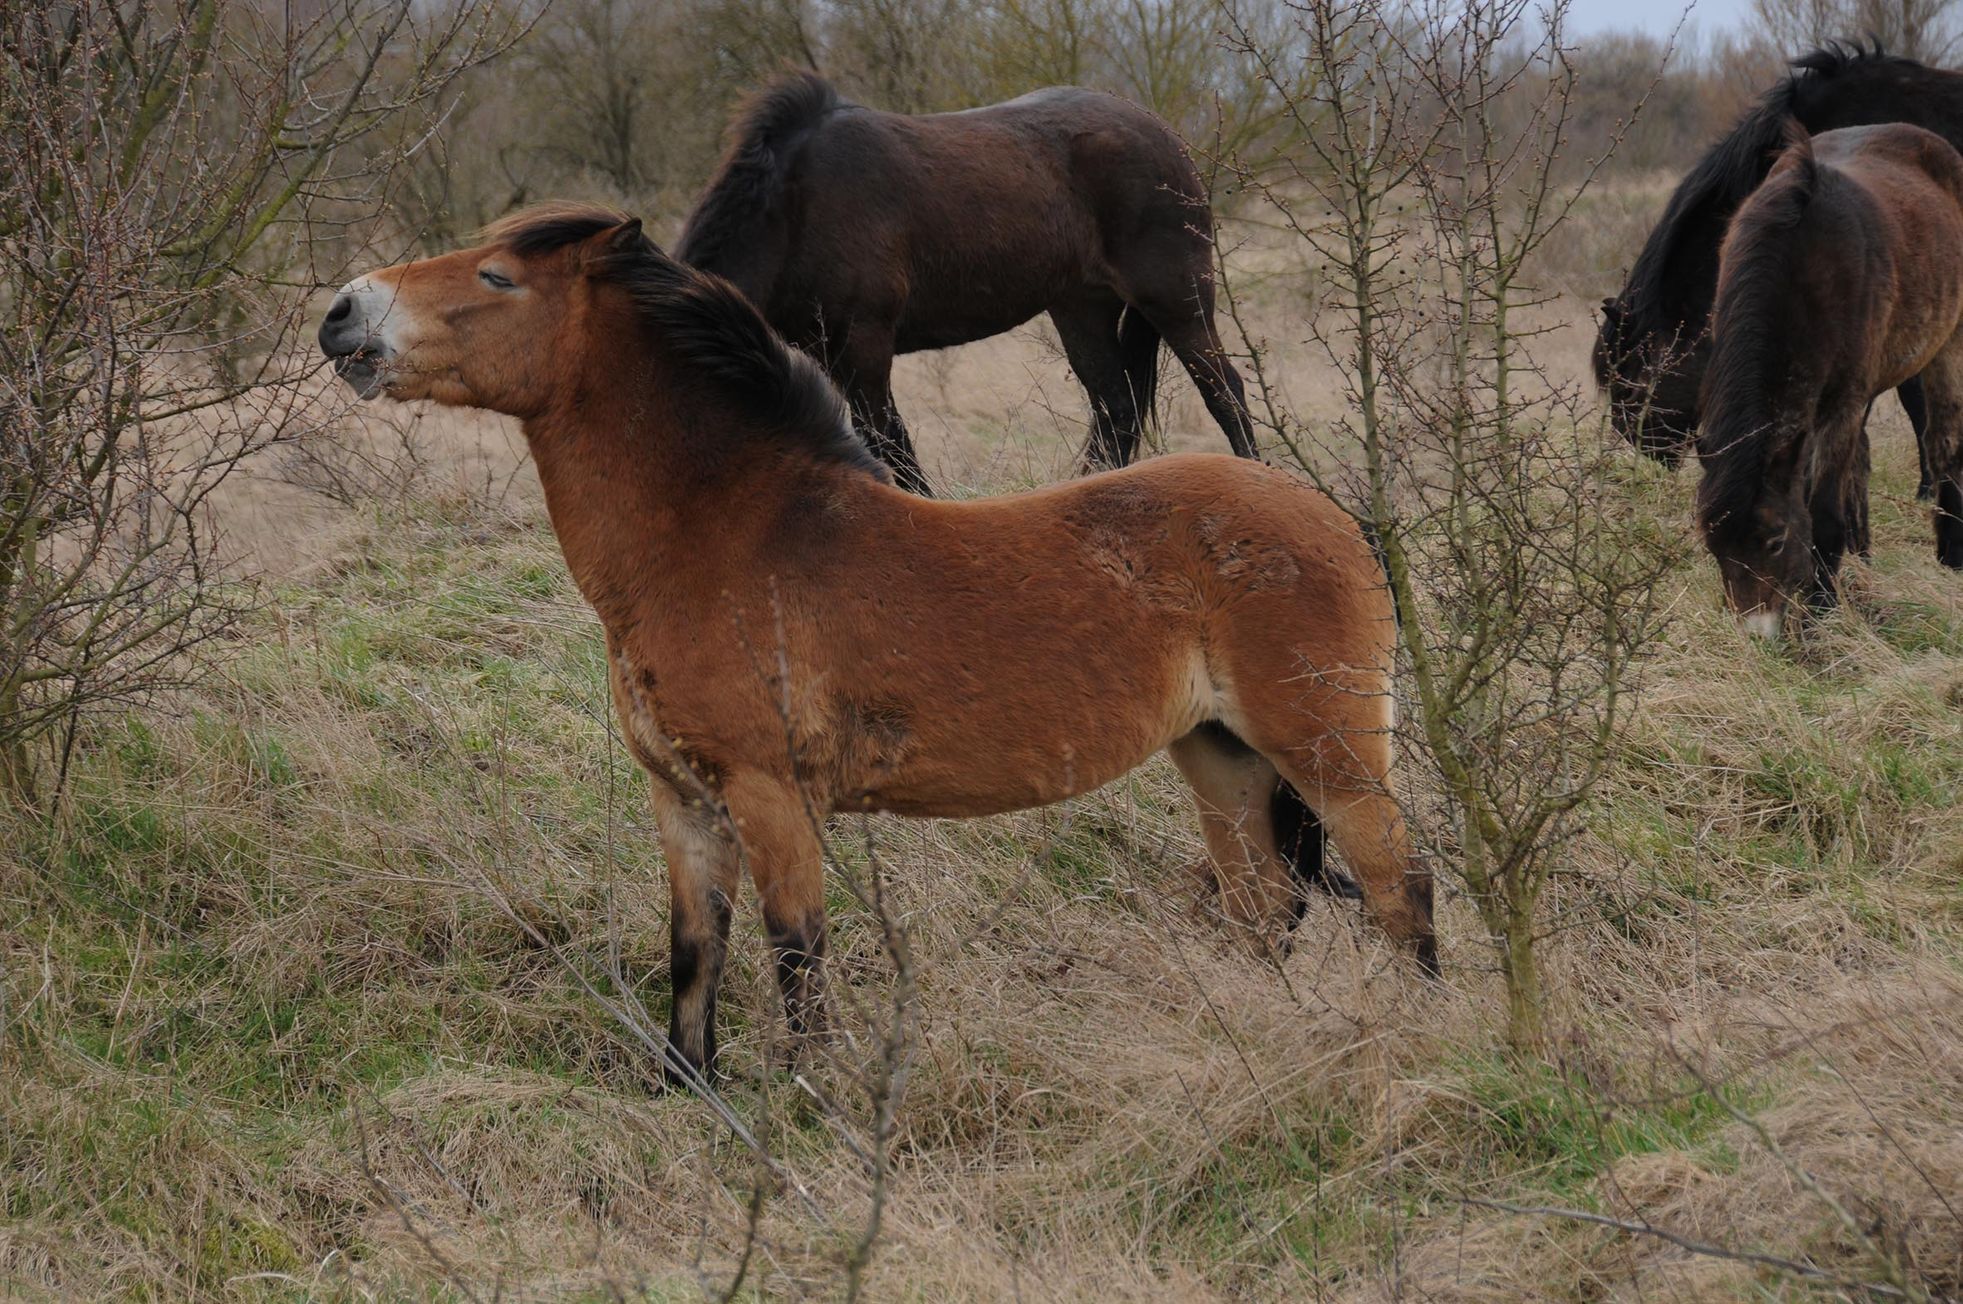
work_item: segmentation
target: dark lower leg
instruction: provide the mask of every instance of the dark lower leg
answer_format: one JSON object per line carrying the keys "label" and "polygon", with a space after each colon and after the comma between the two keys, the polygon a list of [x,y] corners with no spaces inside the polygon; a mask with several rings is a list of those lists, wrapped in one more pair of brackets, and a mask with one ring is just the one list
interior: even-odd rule
{"label": "dark lower leg", "polygon": [[1251,458],[1258,456],[1252,423],[1247,410],[1244,387],[1238,373],[1226,357],[1222,343],[1208,321],[1188,321],[1169,330],[1159,321],[1161,333],[1196,385],[1210,414],[1226,435],[1235,455]]}
{"label": "dark lower leg", "polygon": [[1928,425],[1928,410],[1924,386],[1920,377],[1914,377],[1897,388],[1897,395],[1910,422],[1917,445],[1919,474],[1917,492],[1918,499],[1928,499],[1932,494],[1933,478],[1927,433]]}
{"label": "dark lower leg", "polygon": [[1114,297],[1099,297],[1056,305],[1049,312],[1071,367],[1086,392],[1091,405],[1092,431],[1079,463],[1087,471],[1126,465],[1135,456],[1140,436],[1137,406],[1125,370],[1119,335],[1119,325],[1124,305]]}
{"label": "dark lower leg", "polygon": [[827,1029],[823,969],[827,946],[827,928],[822,914],[788,922],[766,918],[794,1056],[803,1043],[814,1037],[822,1037]]}
{"label": "dark lower leg", "polygon": [[909,434],[889,396],[880,423],[870,431],[873,450],[893,471],[895,483],[910,492],[925,497],[933,496],[932,489],[920,465]]}
{"label": "dark lower leg", "polygon": [[1127,466],[1136,455],[1141,437],[1140,425],[1127,388],[1122,393],[1090,391],[1092,407],[1092,432],[1080,458],[1080,466],[1085,472]]}
{"label": "dark lower leg", "polygon": [[1845,548],[1853,551],[1858,557],[1869,558],[1872,554],[1869,500],[1869,484],[1871,476],[1871,449],[1864,422],[1860,435],[1854,473],[1850,479],[1844,513],[1847,523]]}
{"label": "dark lower leg", "polygon": [[672,1058],[678,1055],[687,1068],[705,1076],[714,1072],[716,1051],[715,1024],[716,997],[727,948],[732,906],[726,894],[712,890],[696,910],[676,910],[671,927],[671,981],[673,994],[670,1025],[670,1060],[664,1064],[664,1076],[674,1085],[686,1082],[688,1074]]}
{"label": "dark lower leg", "polygon": [[846,394],[854,426],[874,454],[891,469],[896,485],[925,497],[932,494],[906,429],[893,402],[890,387],[892,340],[889,332],[866,331],[856,328],[837,354],[830,355],[829,370]]}
{"label": "dark lower leg", "polygon": [[[1327,858],[1327,831],[1320,818],[1286,781],[1278,778],[1273,803],[1276,842],[1280,852],[1295,874],[1298,888],[1304,891],[1319,890],[1342,899],[1360,899],[1361,891],[1353,879],[1332,867]],[[1299,904],[1306,910],[1306,897]]]}
{"label": "dark lower leg", "polygon": [[1922,381],[1926,396],[1927,416],[1922,447],[1934,498],[1933,519],[1938,561],[1947,568],[1963,570],[1963,357],[1941,359],[1924,372]]}
{"label": "dark lower leg", "polygon": [[[1842,519],[1841,511],[1853,512],[1858,510],[1851,500],[1843,508],[1816,513],[1812,525],[1812,552],[1813,570],[1805,600],[1810,611],[1816,614],[1830,610],[1838,604],[1838,571],[1850,538],[1858,537],[1863,525],[1852,519]],[[1858,509],[1860,517],[1865,518],[1865,496],[1863,495]]]}
{"label": "dark lower leg", "polygon": [[1938,561],[1947,568],[1963,570],[1963,470],[1951,473],[1942,480],[1936,492],[1935,521]]}

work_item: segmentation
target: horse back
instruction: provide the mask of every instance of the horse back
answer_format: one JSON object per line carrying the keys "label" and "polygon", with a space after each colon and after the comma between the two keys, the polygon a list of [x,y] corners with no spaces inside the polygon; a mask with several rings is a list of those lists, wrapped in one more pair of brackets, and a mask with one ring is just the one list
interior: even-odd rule
{"label": "horse back", "polygon": [[1861,347],[1849,347],[1848,356],[1868,363],[1865,386],[1878,393],[1911,377],[1963,327],[1963,158],[1945,138],[1918,126],[1896,123],[1834,130],[1812,138],[1812,152],[1822,173],[1814,201],[1807,214],[1793,266],[1794,285],[1808,287],[1814,312],[1866,323]]}
{"label": "horse back", "polygon": [[788,253],[771,299],[773,316],[795,317],[812,305],[833,318],[890,317],[896,321],[898,352],[964,343],[1017,326],[1055,303],[1059,286],[1114,283],[1113,254],[1157,243],[1155,257],[1189,256],[1196,232],[1208,229],[1204,186],[1174,133],[1149,111],[1101,92],[1067,87],[1039,91],[998,105],[945,114],[907,115],[849,106],[832,114],[804,141],[792,166]]}

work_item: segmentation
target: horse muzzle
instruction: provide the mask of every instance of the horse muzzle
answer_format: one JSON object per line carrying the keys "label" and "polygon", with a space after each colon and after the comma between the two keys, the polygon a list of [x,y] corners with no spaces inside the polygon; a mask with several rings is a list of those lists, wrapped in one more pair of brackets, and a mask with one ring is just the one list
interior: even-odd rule
{"label": "horse muzzle", "polygon": [[1782,640],[1784,632],[1784,622],[1782,612],[1768,607],[1761,607],[1750,612],[1738,613],[1736,617],[1739,627],[1750,639],[1767,643],[1777,643]]}
{"label": "horse muzzle", "polygon": [[337,295],[318,332],[318,343],[323,353],[332,363],[336,374],[364,400],[374,399],[384,391],[387,382],[386,367],[391,352],[376,334],[367,319],[358,290],[349,289]]}

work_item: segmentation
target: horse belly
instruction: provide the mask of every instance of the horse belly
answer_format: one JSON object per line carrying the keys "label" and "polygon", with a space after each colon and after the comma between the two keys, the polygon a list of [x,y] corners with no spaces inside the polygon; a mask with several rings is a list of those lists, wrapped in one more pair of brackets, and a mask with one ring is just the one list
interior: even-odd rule
{"label": "horse belly", "polygon": [[895,352],[906,353],[961,345],[1008,332],[1040,315],[1071,289],[1083,283],[1086,274],[1081,265],[1055,264],[1030,270],[1007,259],[1001,267],[969,267],[962,273],[922,285],[917,279],[907,299],[896,330]]}
{"label": "horse belly", "polygon": [[[1113,782],[1139,766],[1172,740],[1219,712],[1212,681],[1198,647],[1161,656],[1137,655],[1126,664],[1110,664],[1095,652],[1069,655],[1083,644],[1059,638],[1064,654],[1021,668],[1017,678],[992,690],[986,686],[919,694],[917,699],[942,703],[930,717],[917,717],[907,737],[876,755],[854,756],[840,774],[835,805],[841,809],[883,810],[915,816],[972,817],[1048,805]],[[1109,650],[1145,653],[1144,641],[1116,635],[1105,641]]]}
{"label": "horse belly", "polygon": [[972,758],[960,761],[922,762],[860,789],[843,793],[834,803],[836,809],[882,811],[916,817],[967,818],[998,814],[1054,804],[1118,779],[1148,759],[1156,747],[1133,757],[1111,758],[1068,758],[1062,766],[973,763]]}

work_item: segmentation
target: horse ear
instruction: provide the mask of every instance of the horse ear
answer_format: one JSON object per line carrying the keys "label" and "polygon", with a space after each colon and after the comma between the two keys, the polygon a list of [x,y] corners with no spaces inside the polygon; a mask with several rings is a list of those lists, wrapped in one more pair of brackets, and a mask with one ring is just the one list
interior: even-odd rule
{"label": "horse ear", "polygon": [[642,220],[638,218],[631,218],[606,233],[605,239],[606,248],[611,252],[632,252],[652,248],[652,242],[644,235]]}
{"label": "horse ear", "polygon": [[1602,310],[1605,321],[1612,323],[1620,322],[1624,312],[1623,305],[1614,295],[1602,299]]}

